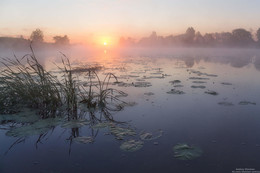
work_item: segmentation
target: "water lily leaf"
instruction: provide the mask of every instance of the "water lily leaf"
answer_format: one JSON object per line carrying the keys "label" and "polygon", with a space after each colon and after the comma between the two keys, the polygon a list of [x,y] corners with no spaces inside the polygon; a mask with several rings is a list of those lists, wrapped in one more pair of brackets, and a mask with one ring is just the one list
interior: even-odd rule
{"label": "water lily leaf", "polygon": [[90,124],[90,122],[85,119],[80,119],[76,120],[73,120],[65,122],[60,126],[63,128],[79,128],[86,125]]}
{"label": "water lily leaf", "polygon": [[8,136],[19,137],[26,137],[35,135],[39,135],[47,132],[54,127],[55,127],[61,123],[61,119],[59,118],[53,118],[55,119],[50,118],[48,119],[46,119],[40,120],[36,122],[31,124],[27,124],[20,127],[16,127],[11,129],[12,130],[7,131],[6,135]]}
{"label": "water lily leaf", "polygon": [[179,80],[172,80],[174,81],[170,81],[168,82],[172,84],[172,85],[181,83],[181,81]]}
{"label": "water lily leaf", "polygon": [[116,136],[116,139],[123,140],[125,136],[132,136],[136,135],[136,133],[133,129],[127,128],[118,127],[114,126],[115,127],[110,127],[110,130],[111,134]]}
{"label": "water lily leaf", "polygon": [[198,86],[192,85],[191,88],[198,88],[203,89],[207,87],[200,85]]}
{"label": "water lily leaf", "polygon": [[223,85],[232,85],[232,83],[224,82],[220,83]]}
{"label": "water lily leaf", "polygon": [[150,82],[135,82],[134,85],[136,87],[148,87],[152,86]]}
{"label": "water lily leaf", "polygon": [[174,89],[172,89],[169,91],[165,93],[170,94],[174,94],[181,95],[186,93],[183,91],[178,90]]}
{"label": "water lily leaf", "polygon": [[162,130],[159,130],[153,133],[151,133],[143,131],[140,133],[140,139],[143,140],[152,140],[157,139],[162,136],[163,132]]}
{"label": "water lily leaf", "polygon": [[131,140],[129,140],[121,144],[120,149],[124,151],[131,152],[137,151],[138,150],[142,148],[143,146],[143,142],[141,141]]}
{"label": "water lily leaf", "polygon": [[94,142],[94,138],[92,137],[81,136],[81,137],[72,138],[74,139],[72,140],[78,143],[86,144],[93,143]]}
{"label": "water lily leaf", "polygon": [[143,94],[149,96],[154,95],[155,94],[151,92],[148,92]]}
{"label": "water lily leaf", "polygon": [[209,80],[209,78],[195,77],[191,77],[188,79],[195,80]]}
{"label": "water lily leaf", "polygon": [[174,157],[180,160],[192,160],[201,156],[203,152],[202,151],[200,148],[193,146],[191,146],[187,144],[178,144],[177,146],[176,144],[173,148],[174,153]]}
{"label": "water lily leaf", "polygon": [[114,123],[110,122],[102,122],[98,123],[92,126],[93,129],[99,129],[106,128],[112,126],[114,126]]}
{"label": "water lily leaf", "polygon": [[255,102],[245,101],[241,101],[240,100],[239,105],[251,105],[249,104],[253,105],[257,105],[256,104]]}
{"label": "water lily leaf", "polygon": [[207,94],[214,95],[218,95],[218,93],[214,91],[209,90],[204,92]]}
{"label": "water lily leaf", "polygon": [[220,102],[217,104],[224,106],[233,106],[233,103],[229,102]]}
{"label": "water lily leaf", "polygon": [[24,110],[24,111],[14,114],[8,114],[0,115],[0,122],[9,121],[11,121],[17,123],[32,123],[38,121],[40,119],[40,115],[35,112],[37,111]]}

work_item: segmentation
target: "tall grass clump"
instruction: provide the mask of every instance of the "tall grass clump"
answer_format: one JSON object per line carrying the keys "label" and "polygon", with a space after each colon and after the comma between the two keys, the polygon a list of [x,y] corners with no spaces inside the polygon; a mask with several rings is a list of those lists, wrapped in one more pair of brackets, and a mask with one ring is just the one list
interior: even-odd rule
{"label": "tall grass clump", "polygon": [[[10,114],[19,112],[22,108],[27,107],[37,109],[42,118],[46,118],[55,117],[59,115],[67,115],[68,120],[74,119],[78,119],[82,107],[88,108],[94,117],[93,111],[100,110],[104,112],[115,111],[121,110],[127,103],[121,100],[120,98],[128,95],[121,91],[109,87],[111,83],[111,79],[118,83],[117,77],[111,73],[107,73],[102,81],[97,72],[101,68],[97,68],[73,69],[69,60],[66,55],[62,54],[62,67],[57,66],[62,74],[60,78],[55,77],[42,66],[38,61],[31,46],[31,53],[24,56],[19,60],[15,55],[14,59],[4,58],[1,61],[4,67],[0,75],[0,114]],[[76,81],[76,74],[78,72],[86,74],[88,86],[84,86]],[[98,80],[95,83],[92,79]]]}
{"label": "tall grass clump", "polygon": [[[28,54],[22,57],[20,61],[16,56],[13,58],[15,59],[3,58],[1,62],[5,68],[1,72],[1,80],[0,84],[1,88],[0,97],[1,95],[0,104],[1,107],[0,112],[3,113],[14,113],[19,111],[19,106],[25,105],[31,108],[39,109],[39,114],[42,115],[42,118],[54,117],[56,114],[58,109],[62,104],[60,89],[61,85],[59,81],[55,77],[45,70],[43,66],[39,63],[31,47],[32,54]],[[27,63],[21,62],[24,61]]]}

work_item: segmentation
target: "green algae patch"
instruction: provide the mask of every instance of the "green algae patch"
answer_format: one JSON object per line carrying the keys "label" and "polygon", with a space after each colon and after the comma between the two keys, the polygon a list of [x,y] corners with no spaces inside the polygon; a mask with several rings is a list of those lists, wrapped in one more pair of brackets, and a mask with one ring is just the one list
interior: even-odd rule
{"label": "green algae patch", "polygon": [[73,141],[78,143],[85,144],[93,143],[94,142],[94,138],[92,137],[84,136],[79,137],[73,138]]}
{"label": "green algae patch", "polygon": [[136,140],[129,140],[121,144],[120,149],[124,151],[130,152],[134,152],[142,148],[144,143],[142,141]]}
{"label": "green algae patch", "polygon": [[202,151],[199,147],[191,146],[187,144],[178,144],[173,147],[174,155],[175,158],[181,160],[192,160],[197,158],[201,156],[203,152]]}

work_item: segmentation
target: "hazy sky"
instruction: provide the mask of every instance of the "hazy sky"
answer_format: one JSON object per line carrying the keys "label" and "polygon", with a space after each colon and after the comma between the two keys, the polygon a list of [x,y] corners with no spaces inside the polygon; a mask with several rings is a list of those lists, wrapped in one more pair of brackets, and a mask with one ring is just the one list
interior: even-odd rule
{"label": "hazy sky", "polygon": [[178,34],[185,32],[187,27],[192,26],[203,33],[208,32],[213,32],[230,31],[235,28],[242,27],[249,30],[251,29],[255,31],[260,25],[260,9],[260,0],[0,0],[0,36],[4,36],[11,35],[11,36],[20,35],[29,36],[32,30],[39,28],[44,31],[47,40],[51,40],[51,36],[68,34],[72,41],[80,41],[84,42],[88,39],[97,42],[102,39],[116,39],[122,35],[126,36],[139,37],[145,35],[149,35],[152,31],[156,31],[160,35]]}

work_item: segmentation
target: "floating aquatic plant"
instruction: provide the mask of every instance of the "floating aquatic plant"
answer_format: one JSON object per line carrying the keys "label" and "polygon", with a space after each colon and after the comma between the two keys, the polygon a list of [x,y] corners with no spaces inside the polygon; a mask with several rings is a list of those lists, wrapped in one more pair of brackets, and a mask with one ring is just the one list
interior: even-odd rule
{"label": "floating aquatic plant", "polygon": [[79,128],[83,126],[91,124],[89,123],[91,122],[85,119],[75,119],[77,120],[72,120],[64,122],[61,126],[63,128]]}
{"label": "floating aquatic plant", "polygon": [[132,136],[136,135],[136,133],[133,129],[129,128],[124,128],[115,126],[111,126],[110,129],[111,134],[115,136],[117,138],[115,139],[123,140],[125,136]]}
{"label": "floating aquatic plant", "polygon": [[196,88],[194,89],[198,88],[203,89],[207,87],[205,86],[200,85],[198,86],[192,85],[191,88]]}
{"label": "floating aquatic plant", "polygon": [[134,85],[136,87],[148,87],[152,86],[150,82],[135,82]]}
{"label": "floating aquatic plant", "polygon": [[192,160],[201,156],[203,152],[202,151],[200,148],[193,146],[191,146],[187,144],[177,144],[179,145],[175,145],[173,148],[174,153],[174,157],[181,160]]}
{"label": "floating aquatic plant", "polygon": [[204,92],[207,94],[213,95],[217,95],[219,94],[215,91],[214,91],[209,90]]}
{"label": "floating aquatic plant", "polygon": [[229,102],[228,102],[222,101],[224,102],[220,102],[217,104],[224,106],[233,106],[233,103]]}
{"label": "floating aquatic plant", "polygon": [[144,143],[142,141],[134,140],[129,140],[121,144],[120,149],[124,151],[131,152],[137,151],[138,150],[142,148]]}
{"label": "floating aquatic plant", "polygon": [[165,93],[170,94],[175,94],[180,95],[185,94],[185,92],[180,90],[172,89],[169,91]]}
{"label": "floating aquatic plant", "polygon": [[18,137],[26,137],[36,135],[40,135],[47,132],[51,129],[55,127],[61,123],[61,119],[59,118],[51,118],[47,119],[39,120],[36,122],[21,126],[22,127],[12,127],[9,131],[8,130],[6,134],[7,136]]}
{"label": "floating aquatic plant", "polygon": [[151,92],[147,92],[143,94],[145,95],[150,96],[155,94]]}
{"label": "floating aquatic plant", "polygon": [[232,83],[224,82],[220,83],[223,85],[232,85]]}
{"label": "floating aquatic plant", "polygon": [[240,100],[239,105],[256,105],[256,103],[255,102],[245,101],[241,101]]}
{"label": "floating aquatic plant", "polygon": [[181,81],[179,80],[172,80],[174,81],[169,81],[169,83],[173,85],[181,83]]}
{"label": "floating aquatic plant", "polygon": [[162,130],[159,130],[155,132],[154,133],[142,131],[140,134],[140,139],[143,140],[152,140],[160,138],[162,136],[163,132]]}
{"label": "floating aquatic plant", "polygon": [[94,138],[92,137],[81,136],[81,137],[72,138],[74,139],[72,140],[78,143],[86,144],[93,143],[94,142]]}
{"label": "floating aquatic plant", "polygon": [[188,79],[195,80],[209,80],[209,78],[197,77],[191,77]]}

